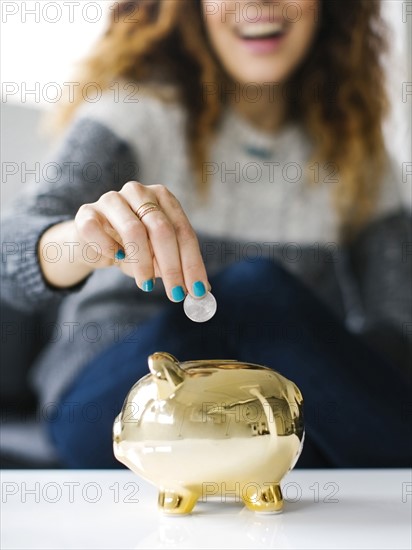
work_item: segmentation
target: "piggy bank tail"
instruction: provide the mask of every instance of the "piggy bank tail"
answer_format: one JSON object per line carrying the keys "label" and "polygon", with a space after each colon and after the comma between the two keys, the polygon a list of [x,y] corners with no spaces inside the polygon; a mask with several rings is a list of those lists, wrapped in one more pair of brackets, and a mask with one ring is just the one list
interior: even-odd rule
{"label": "piggy bank tail", "polygon": [[120,445],[122,440],[121,435],[122,427],[121,414],[119,414],[115,419],[113,426],[113,433],[112,431],[113,439],[113,449],[115,457],[117,458],[122,454],[121,452]]}

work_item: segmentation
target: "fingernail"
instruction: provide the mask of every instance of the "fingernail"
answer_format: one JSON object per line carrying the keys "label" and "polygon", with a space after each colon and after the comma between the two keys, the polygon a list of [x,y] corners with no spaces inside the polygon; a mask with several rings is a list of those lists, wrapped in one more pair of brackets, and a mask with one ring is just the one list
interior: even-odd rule
{"label": "fingernail", "polygon": [[152,291],[154,287],[154,283],[153,279],[151,279],[144,281],[142,284],[142,290],[146,292],[150,292]]}
{"label": "fingernail", "polygon": [[172,288],[171,293],[172,297],[174,301],[178,302],[182,301],[185,297],[185,293],[182,287],[183,286],[176,286]]}
{"label": "fingernail", "polygon": [[192,287],[193,289],[193,293],[195,297],[202,297],[204,296],[206,292],[204,283],[201,281],[196,281],[198,282],[193,283]]}
{"label": "fingernail", "polygon": [[121,249],[119,249],[115,254],[115,258],[118,260],[124,260],[125,258],[125,252]]}

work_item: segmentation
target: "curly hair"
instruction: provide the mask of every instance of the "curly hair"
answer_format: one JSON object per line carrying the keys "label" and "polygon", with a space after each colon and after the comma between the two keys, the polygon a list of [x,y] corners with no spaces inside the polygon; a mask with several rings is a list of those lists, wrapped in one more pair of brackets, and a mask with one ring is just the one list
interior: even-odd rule
{"label": "curly hair", "polygon": [[[387,46],[386,28],[381,18],[379,0],[320,0],[320,21],[313,44],[304,61],[295,71],[286,84],[290,116],[299,120],[304,126],[313,140],[313,154],[306,168],[309,181],[315,186],[314,171],[307,168],[314,162],[331,163],[338,168],[339,182],[334,193],[335,205],[338,211],[342,235],[351,235],[365,224],[373,212],[387,158],[381,123],[389,108],[381,57]],[[215,56],[207,37],[200,0],[125,0],[113,6],[108,27],[80,67],[78,80],[82,83],[95,82],[104,90],[117,78],[125,78],[140,82],[154,80],[173,83],[179,91],[179,98],[188,113],[186,130],[191,160],[196,173],[200,192],[208,187],[202,172],[211,138],[218,125],[225,102],[225,93],[204,94],[204,85],[215,85],[215,89],[222,90],[222,82],[228,82],[228,78]],[[57,128],[65,125],[83,99],[80,93],[69,103],[64,103],[56,114]]]}

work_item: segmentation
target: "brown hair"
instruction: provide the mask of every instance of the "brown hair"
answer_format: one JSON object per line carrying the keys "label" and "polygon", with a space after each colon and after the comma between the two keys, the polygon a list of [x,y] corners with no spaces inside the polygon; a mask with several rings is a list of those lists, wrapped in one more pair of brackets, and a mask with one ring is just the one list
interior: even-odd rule
{"label": "brown hair", "polygon": [[[314,141],[314,153],[309,162],[329,163],[338,168],[339,181],[334,195],[343,230],[352,232],[363,225],[372,213],[379,188],[379,181],[386,164],[386,154],[382,130],[382,121],[388,110],[388,104],[380,55],[386,50],[385,28],[380,15],[380,2],[376,0],[321,0],[319,25],[313,45],[304,62],[297,69],[287,84],[290,112],[302,122]],[[225,98],[220,94],[204,94],[204,85],[215,85],[220,90],[227,77],[215,57],[207,38],[202,15],[201,0],[132,0],[115,4],[108,27],[82,65],[78,80],[84,84],[94,82],[104,89],[119,77],[142,82],[162,77],[162,82],[171,82],[177,85],[181,101],[188,112],[187,136],[192,162],[197,174],[200,188],[207,187],[201,172],[211,137],[218,124]],[[83,98],[79,93],[73,102],[65,104],[56,117],[61,124],[67,122]]]}

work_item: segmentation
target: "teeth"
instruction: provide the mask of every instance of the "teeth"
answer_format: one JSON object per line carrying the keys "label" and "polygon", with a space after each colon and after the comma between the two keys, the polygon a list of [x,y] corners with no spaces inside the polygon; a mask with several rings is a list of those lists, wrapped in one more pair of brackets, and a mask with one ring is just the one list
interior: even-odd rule
{"label": "teeth", "polygon": [[283,28],[283,25],[279,23],[261,22],[263,23],[249,23],[241,28],[239,32],[243,38],[253,38],[270,35],[277,33],[282,32]]}

